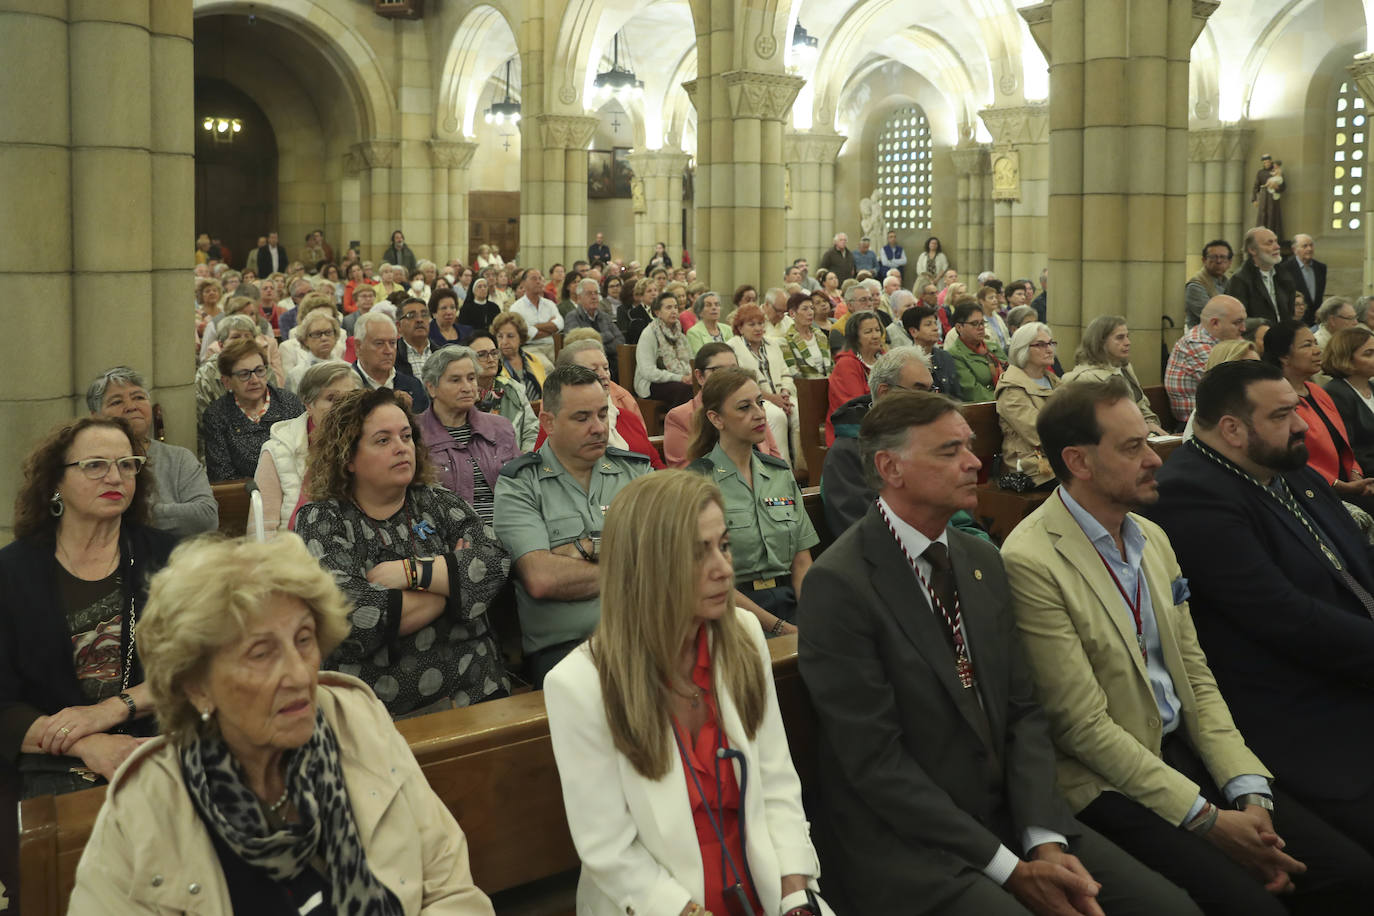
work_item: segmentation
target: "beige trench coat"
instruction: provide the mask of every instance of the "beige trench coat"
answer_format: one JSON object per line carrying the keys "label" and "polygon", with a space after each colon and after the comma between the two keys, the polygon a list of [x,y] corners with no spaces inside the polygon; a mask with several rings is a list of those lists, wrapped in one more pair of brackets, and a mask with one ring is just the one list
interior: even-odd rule
{"label": "beige trench coat", "polygon": [[[1054,476],[1043,454],[1036,429],[1036,421],[1053,390],[1043,388],[1020,368],[1009,366],[1001,375],[995,390],[998,418],[1003,435],[1002,456],[1003,474],[1016,471],[1019,459],[1023,472],[1032,476],[1037,486],[1052,480]],[[1051,373],[1046,374],[1056,388],[1059,383]]]}

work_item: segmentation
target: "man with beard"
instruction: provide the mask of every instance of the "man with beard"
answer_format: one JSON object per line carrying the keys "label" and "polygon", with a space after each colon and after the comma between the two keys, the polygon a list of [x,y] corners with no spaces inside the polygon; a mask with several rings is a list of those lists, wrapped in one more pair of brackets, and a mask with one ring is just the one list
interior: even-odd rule
{"label": "man with beard", "polygon": [[1277,786],[1237,729],[1197,640],[1178,561],[1162,529],[1132,512],[1159,500],[1155,473],[1163,463],[1148,443],[1149,429],[1124,380],[1113,378],[1069,385],[1049,401],[1037,420],[1037,432],[1061,487],[1007,537],[1003,551],[1016,619],[1056,747],[1058,784],[1076,817],[1184,889],[1209,916],[1283,916],[1286,909],[1274,893],[1291,892],[1295,913],[1364,913],[1374,880],[1371,857]]}
{"label": "man with beard", "polygon": [[1259,361],[1239,361],[1214,367],[1198,385],[1194,438],[1178,449],[1158,475],[1160,498],[1145,514],[1165,529],[1187,578],[1199,641],[1241,731],[1281,784],[1315,813],[1370,851],[1374,851],[1374,664],[1374,566],[1367,543],[1326,481],[1307,465],[1306,424],[1296,412],[1298,397],[1277,368]]}
{"label": "man with beard", "polygon": [[1279,241],[1275,233],[1265,227],[1254,227],[1247,232],[1243,240],[1244,263],[1231,278],[1225,292],[1240,300],[1245,307],[1247,316],[1268,319],[1274,324],[1293,318],[1295,288],[1290,274],[1275,269],[1281,260]]}

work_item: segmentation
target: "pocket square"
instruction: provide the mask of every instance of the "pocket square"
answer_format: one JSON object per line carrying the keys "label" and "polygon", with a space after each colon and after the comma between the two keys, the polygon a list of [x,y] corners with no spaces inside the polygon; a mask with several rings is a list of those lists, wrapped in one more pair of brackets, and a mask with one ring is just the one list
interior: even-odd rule
{"label": "pocket square", "polygon": [[1172,581],[1171,586],[1171,590],[1172,600],[1175,605],[1179,605],[1189,600],[1191,595],[1187,578],[1180,576]]}

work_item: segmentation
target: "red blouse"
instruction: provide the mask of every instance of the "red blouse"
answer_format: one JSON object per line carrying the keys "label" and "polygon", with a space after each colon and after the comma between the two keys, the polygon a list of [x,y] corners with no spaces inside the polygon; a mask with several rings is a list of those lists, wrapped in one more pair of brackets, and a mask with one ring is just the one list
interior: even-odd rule
{"label": "red blouse", "polygon": [[853,351],[846,350],[837,355],[828,383],[828,407],[825,424],[826,447],[833,446],[835,438],[832,416],[834,411],[854,398],[870,393],[868,378],[871,367],[867,366]]}
{"label": "red blouse", "polygon": [[[1347,481],[1364,476],[1355,458],[1344,422],[1329,395],[1319,386],[1306,382],[1307,395],[1300,400],[1295,412],[1307,423],[1305,442],[1309,453],[1308,466],[1320,473],[1329,483],[1338,479]],[[1339,436],[1332,438],[1332,427]]]}
{"label": "red blouse", "polygon": [[[740,833],[740,794],[733,761],[720,759],[718,772],[716,749],[729,747],[728,740],[719,725],[719,712],[713,696],[707,627],[701,626],[697,638],[697,659],[691,677],[708,709],[708,718],[694,740],[675,720],[686,767],[691,767],[697,776],[694,781],[691,771],[685,774],[702,861],[705,882],[704,907],[715,914],[727,914],[723,891],[735,883],[734,875],[722,857],[721,844],[710,820],[713,814],[724,836],[729,855],[740,872],[754,916],[762,916],[763,910],[746,872],[746,860]],[[765,825],[758,825],[757,829],[766,829]]]}

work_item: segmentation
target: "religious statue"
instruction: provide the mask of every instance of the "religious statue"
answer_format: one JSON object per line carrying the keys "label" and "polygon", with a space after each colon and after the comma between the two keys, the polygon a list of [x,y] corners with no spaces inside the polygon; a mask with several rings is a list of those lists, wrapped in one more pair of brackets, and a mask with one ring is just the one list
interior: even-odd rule
{"label": "religious statue", "polygon": [[992,158],[992,171],[993,199],[998,200],[1020,200],[1019,151],[1010,149],[1003,149],[995,152]]}
{"label": "religious statue", "polygon": [[1281,200],[1285,185],[1281,160],[1274,160],[1268,153],[1261,158],[1261,167],[1256,175],[1252,190],[1252,203],[1256,209],[1255,224],[1270,229],[1281,241],[1285,240]]}
{"label": "religious statue", "polygon": [[870,196],[860,200],[861,227],[864,236],[870,238],[881,238],[885,236],[885,225],[881,188],[876,188]]}
{"label": "religious statue", "polygon": [[647,213],[647,209],[643,179],[637,176],[633,176],[630,180],[631,195],[633,202],[633,212],[637,214]]}

